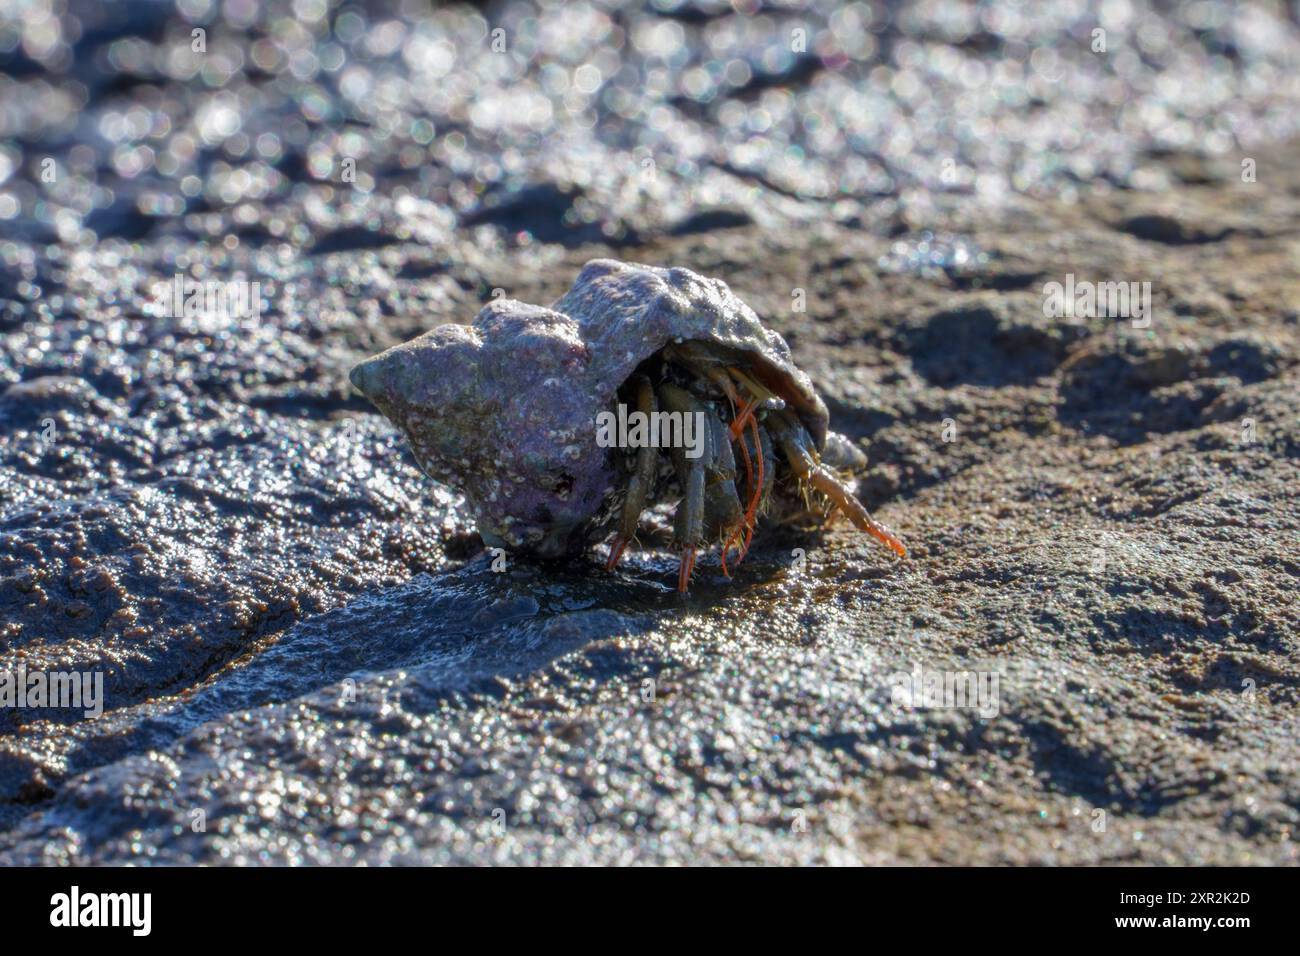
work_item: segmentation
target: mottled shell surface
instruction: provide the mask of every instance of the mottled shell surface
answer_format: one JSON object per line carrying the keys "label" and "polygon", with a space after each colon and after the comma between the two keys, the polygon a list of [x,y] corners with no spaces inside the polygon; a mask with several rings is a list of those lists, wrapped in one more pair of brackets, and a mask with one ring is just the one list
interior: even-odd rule
{"label": "mottled shell surface", "polygon": [[699,341],[744,353],[753,374],[790,403],[821,448],[827,433],[827,412],[807,376],[793,365],[787,344],[722,282],[682,268],[667,269],[603,259],[587,263],[571,290],[548,309],[503,298],[485,306],[470,326],[445,325],[360,363],[351,373],[352,383],[407,436],[417,461],[429,476],[464,493],[477,518],[480,533],[488,544],[555,557],[581,550],[607,520],[618,478],[612,451],[596,444],[596,417],[613,405],[618,390],[641,363],[674,341]]}

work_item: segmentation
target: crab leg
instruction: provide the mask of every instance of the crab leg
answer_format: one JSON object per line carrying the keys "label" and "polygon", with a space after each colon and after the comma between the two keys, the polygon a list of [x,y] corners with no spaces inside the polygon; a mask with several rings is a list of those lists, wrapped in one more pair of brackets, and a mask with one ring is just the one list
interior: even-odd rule
{"label": "crab leg", "polygon": [[706,377],[719,387],[730,402],[734,414],[736,404],[740,399],[731,377],[722,368],[715,366],[710,366],[705,369]]}
{"label": "crab leg", "polygon": [[[619,530],[611,546],[610,556],[606,566],[607,570],[614,570],[626,546],[634,537],[638,527],[640,516],[653,485],[657,462],[657,449],[647,445],[638,448],[633,473],[628,484],[626,497],[620,513]],[[657,403],[653,388],[649,380],[643,376],[638,376],[634,379],[638,410],[651,417],[657,409]]]}
{"label": "crab leg", "polygon": [[683,551],[679,567],[678,591],[685,594],[688,590],[696,559],[697,551],[696,547],[685,547]]}
{"label": "crab leg", "polygon": [[688,587],[695,562],[697,549],[702,543],[703,536],[702,532],[704,509],[704,469],[698,462],[692,462],[688,467],[685,495],[678,509],[674,524],[675,536],[682,545],[682,556],[680,561],[678,590],[684,593]]}
{"label": "crab leg", "polygon": [[728,366],[728,372],[752,394],[765,401],[780,397],[761,384],[740,367]]}
{"label": "crab leg", "polygon": [[[764,491],[764,456],[757,419],[757,409],[766,404],[773,403],[774,395],[739,368],[729,365],[726,372],[751,395],[739,413],[735,414],[729,428],[731,440],[739,443],[746,468],[746,479],[753,491],[749,504],[745,509],[742,522],[734,534],[723,543],[723,558],[731,545],[732,541],[743,535],[744,541],[737,564],[744,559],[750,545],[757,519],[757,513]],[[755,455],[758,459],[758,479],[755,483],[751,458],[744,432],[746,425],[752,426],[755,448]],[[774,404],[781,404],[778,399]]]}
{"label": "crab leg", "polygon": [[759,397],[751,397],[742,407],[730,426],[731,437],[733,441],[738,440],[743,433],[745,427],[753,418],[755,411],[762,401]]}
{"label": "crab leg", "polygon": [[746,483],[752,483],[753,479],[753,472],[751,459],[747,444],[743,437],[740,437],[735,440],[739,445],[744,462],[746,471]]}
{"label": "crab leg", "polygon": [[[736,538],[744,532],[745,528],[742,517],[742,523],[721,543],[721,560],[724,573],[730,578],[730,574],[727,564],[726,556]],[[742,438],[739,443],[744,460],[746,472],[746,481],[748,486],[753,486],[753,473],[750,454],[745,440]],[[741,553],[737,561],[737,565],[743,560],[745,549],[741,549]]]}
{"label": "crab leg", "polygon": [[671,448],[671,454],[684,495],[674,516],[674,538],[682,546],[678,590],[684,593],[688,588],[698,549],[703,545],[706,507],[706,469],[715,467],[717,458],[712,429],[708,427],[707,410],[686,391],[670,384],[660,386],[659,395],[666,410],[687,415],[705,411],[705,427],[701,432],[702,453],[694,459],[687,457],[685,448],[677,447]]}
{"label": "crab leg", "polygon": [[756,419],[750,419],[751,430],[758,453],[756,454],[757,462],[757,473],[753,495],[744,515],[744,524],[746,531],[744,550],[742,554],[742,560],[747,553],[752,542],[753,533],[757,522],[757,512],[762,497],[765,478],[765,463],[761,448],[761,441],[759,425]]}
{"label": "crab leg", "polygon": [[873,519],[864,507],[838,477],[822,465],[818,458],[811,439],[801,425],[791,419],[787,412],[775,415],[774,436],[795,474],[828,497],[850,520],[858,529],[872,535],[886,545],[900,557],[906,556],[906,549],[900,540],[886,527]]}
{"label": "crab leg", "polygon": [[[727,545],[737,537],[744,536],[737,564],[743,561],[751,545],[762,503],[768,496],[775,476],[776,465],[771,444],[766,429],[760,427],[756,419],[751,419],[750,426],[754,449],[753,456],[758,462],[757,480],[751,472],[749,478],[751,491],[749,501],[745,509],[743,521]],[[747,461],[751,458],[746,439],[742,439],[741,446]]]}
{"label": "crab leg", "polygon": [[709,541],[716,540],[723,544],[721,562],[724,575],[731,576],[726,559],[726,545],[733,529],[742,526],[744,508],[736,484],[737,471],[727,426],[715,411],[709,410],[704,413],[712,434],[714,457],[712,464],[706,466],[705,513],[705,536]]}

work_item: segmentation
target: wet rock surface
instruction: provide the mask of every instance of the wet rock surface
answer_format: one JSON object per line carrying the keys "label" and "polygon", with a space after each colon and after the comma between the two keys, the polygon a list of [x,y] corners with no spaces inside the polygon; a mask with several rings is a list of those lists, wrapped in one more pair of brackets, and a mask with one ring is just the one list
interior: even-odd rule
{"label": "wet rock surface", "polygon": [[[946,155],[928,115],[944,113],[956,65],[916,49],[966,49],[987,71],[1068,69],[1078,53],[1061,38],[1035,60],[1013,26],[898,22],[865,33],[873,49],[784,57],[784,13],[601,11],[583,6],[563,15],[627,39],[623,59],[592,61],[548,9],[523,66],[479,62],[478,86],[462,86],[431,21],[343,22],[350,54],[406,62],[422,98],[392,105],[376,95],[383,72],[347,74],[307,15],[300,49],[254,47],[262,26],[213,27],[214,57],[193,76],[166,44],[191,26],[177,15],[97,26],[84,10],[80,34],[0,44],[10,83],[73,97],[50,78],[66,45],[89,107],[66,115],[5,103],[7,191],[23,209],[0,248],[0,670],[102,672],[105,712],[93,720],[66,708],[0,708],[0,863],[589,862],[1293,863],[1300,816],[1300,315],[1300,180],[1283,137],[1287,88],[1257,82],[1298,43],[1293,27],[1242,14],[1232,55],[1175,20],[1138,63],[1099,62],[1119,80],[1043,87],[1041,117],[1010,101],[996,108],[1062,136],[1061,119],[1121,81],[1143,89],[1164,68],[1206,62],[1241,80],[1221,150],[1142,144],[1135,135],[1072,152],[1073,171],[977,153],[970,165],[1010,187],[982,196],[887,174],[910,151]],[[630,554],[614,576],[599,561],[493,564],[457,495],[423,477],[397,432],[347,386],[352,363],[440,323],[469,320],[498,288],[525,302],[554,302],[589,259],[609,255],[719,277],[786,339],[843,432],[868,455],[862,499],[910,545],[903,563],[838,522],[817,533],[767,528],[730,582],[706,559],[688,599],[671,591],[676,559],[662,550]],[[912,104],[910,144],[887,142],[847,208],[805,180],[848,160],[823,127],[789,134],[824,159],[796,164],[780,137],[746,148],[728,117],[762,109],[774,130],[851,90],[881,107]],[[536,84],[523,121],[591,84],[588,62],[605,78],[602,105],[679,145],[691,123],[710,130],[704,154],[665,162],[604,127],[569,127],[542,147],[472,111],[512,84]],[[169,317],[154,286],[176,275],[260,280],[265,305],[257,317]],[[998,673],[997,714],[898,706],[893,676],[916,669]],[[1044,315],[1044,283],[1151,281],[1151,321]],[[196,150],[175,167],[137,170],[130,101],[196,126]],[[356,136],[376,151],[370,193],[331,181],[355,110],[398,110],[400,137]],[[1212,102],[1188,96],[1162,103],[1176,132],[1214,132]],[[35,209],[42,148],[81,179]],[[611,156],[670,181],[634,205]],[[438,15],[482,44],[498,20],[456,8]],[[719,55],[731,33],[751,37],[753,57]],[[1241,182],[1238,139],[1250,141],[1256,181]],[[488,9],[510,31],[528,18],[515,6]],[[846,149],[873,131],[836,126]],[[667,112],[642,116],[628,88]],[[856,35],[840,19],[825,40]],[[967,134],[972,151],[1000,142]]]}

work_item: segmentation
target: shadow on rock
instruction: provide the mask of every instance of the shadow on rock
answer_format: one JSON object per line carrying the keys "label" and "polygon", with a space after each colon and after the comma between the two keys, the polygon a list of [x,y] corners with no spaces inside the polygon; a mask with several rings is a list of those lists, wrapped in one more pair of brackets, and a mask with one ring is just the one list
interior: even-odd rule
{"label": "shadow on rock", "polygon": [[[496,678],[511,678],[536,671],[555,659],[590,642],[639,632],[650,626],[649,617],[609,607],[574,575],[565,580],[526,565],[505,573],[492,573],[488,560],[481,560],[439,576],[420,575],[400,586],[362,596],[346,606],[294,625],[275,643],[245,665],[232,670],[196,693],[180,710],[148,721],[148,731],[166,730],[168,737],[230,712],[291,699],[352,678],[401,669],[418,671],[422,688],[447,695],[474,690]],[[646,606],[627,595],[618,606]]]}
{"label": "shadow on rock", "polygon": [[1086,354],[1062,375],[1059,421],[1080,431],[1104,434],[1124,444],[1136,444],[1151,435],[1191,430],[1233,417],[1234,407],[1212,407],[1221,396],[1245,385],[1257,384],[1278,374],[1279,360],[1272,350],[1243,338],[1220,342],[1212,348],[1175,346],[1155,347],[1127,343],[1123,351]]}
{"label": "shadow on rock", "polygon": [[1051,373],[1064,353],[1066,344],[1061,335],[1029,325],[1010,322],[1001,318],[988,308],[976,307],[938,312],[929,318],[923,325],[908,332],[906,346],[916,370],[932,384],[942,386],[965,384],[993,387],[1030,384]]}

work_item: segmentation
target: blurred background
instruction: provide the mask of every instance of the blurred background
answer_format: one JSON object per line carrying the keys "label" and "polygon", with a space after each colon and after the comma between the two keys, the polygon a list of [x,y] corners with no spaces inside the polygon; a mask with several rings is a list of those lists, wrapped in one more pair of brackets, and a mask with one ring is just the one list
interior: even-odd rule
{"label": "blurred background", "polygon": [[1300,35],[1295,4],[1125,0],[1024,2],[668,2],[336,3],[320,0],[2,0],[0,14],[0,216],[6,238],[65,243],[177,233],[245,243],[343,246],[408,239],[437,244],[455,230],[490,224],[511,241],[630,243],[649,234],[748,222],[774,227],[826,220],[888,229],[926,218],[944,195],[997,202],[1018,194],[1073,198],[1081,188],[1160,189],[1171,175],[1167,154],[1232,161],[1255,146],[1288,138],[1300,123]]}

